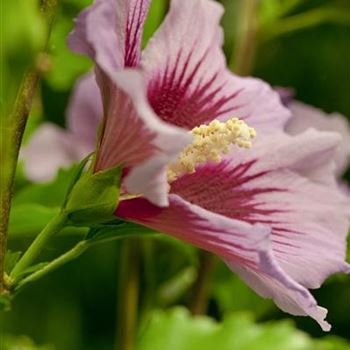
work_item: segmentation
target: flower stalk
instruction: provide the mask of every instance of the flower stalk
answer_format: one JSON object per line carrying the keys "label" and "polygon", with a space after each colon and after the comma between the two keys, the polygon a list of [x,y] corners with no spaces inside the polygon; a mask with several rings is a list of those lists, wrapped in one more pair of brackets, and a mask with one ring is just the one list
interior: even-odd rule
{"label": "flower stalk", "polygon": [[41,278],[51,272],[62,266],[68,262],[78,257],[82,254],[89,248],[90,244],[88,241],[84,240],[76,244],[73,248],[57,258],[51,262],[41,269],[31,274],[22,280],[16,285],[16,289],[21,287],[28,283],[33,282]]}
{"label": "flower stalk", "polygon": [[139,294],[139,262],[140,256],[139,241],[136,239],[129,239],[123,242],[122,249],[120,267],[120,279],[118,297],[118,323],[116,349],[121,350],[133,350],[135,347],[135,338],[137,322]]}
{"label": "flower stalk", "polygon": [[215,265],[215,258],[213,254],[202,250],[200,258],[200,264],[197,278],[193,288],[192,301],[190,308],[191,312],[195,315],[199,315],[206,314],[208,305],[209,298],[213,272]]}
{"label": "flower stalk", "polygon": [[[4,265],[7,242],[7,236],[12,194],[13,190],[14,180],[18,159],[19,151],[25,127],[30,111],[42,70],[39,64],[27,72],[24,77],[21,84],[11,113],[8,117],[1,121],[0,163],[1,168],[0,177],[0,248],[0,294],[5,291],[4,278]],[[44,51],[47,50],[54,15],[58,4],[58,0],[42,0],[41,12],[47,23],[47,33]]]}
{"label": "flower stalk", "polygon": [[11,278],[16,279],[35,261],[42,251],[43,248],[49,240],[65,226],[67,222],[67,214],[63,211],[62,211],[56,215],[40,233],[21,258],[15,266],[11,273]]}
{"label": "flower stalk", "polygon": [[258,18],[257,14],[259,3],[259,1],[255,0],[246,0],[241,3],[243,4],[241,24],[239,28],[237,43],[232,55],[230,64],[230,68],[238,74],[244,76],[248,75],[254,63],[254,60],[256,48],[258,31]]}
{"label": "flower stalk", "polygon": [[1,167],[0,178],[1,182],[0,191],[0,252],[0,293],[5,289],[4,284],[4,263],[7,241],[7,235],[13,186],[19,151],[20,145],[28,116],[35,92],[39,76],[33,71],[27,73],[23,80],[17,96],[14,109],[10,117],[1,123]]}

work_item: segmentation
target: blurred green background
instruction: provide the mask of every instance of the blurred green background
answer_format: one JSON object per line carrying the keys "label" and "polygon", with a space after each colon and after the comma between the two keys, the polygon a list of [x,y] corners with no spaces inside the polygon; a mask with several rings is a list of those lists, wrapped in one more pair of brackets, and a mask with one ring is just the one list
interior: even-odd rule
{"label": "blurred green background", "polygon": [[[198,250],[167,237],[156,239],[144,239],[137,242],[141,258],[137,264],[140,281],[141,295],[139,306],[138,350],[227,350],[275,349],[280,350],[333,350],[350,349],[349,344],[337,337],[350,340],[350,282],[347,276],[335,276],[328,280],[321,289],[314,292],[319,304],[329,309],[328,321],[334,326],[327,339],[316,323],[308,318],[296,318],[281,312],[272,303],[257,296],[237,278],[219,261],[215,262],[208,312],[210,318],[194,318],[183,308],[173,308],[179,306],[188,307],[199,264]],[[78,259],[21,291],[14,301],[11,311],[1,314],[1,335],[0,349],[106,350],[115,348],[118,327],[117,316],[120,299],[118,292],[122,286],[119,279],[121,242],[113,242],[93,248]],[[259,22],[261,26],[251,73],[276,86],[293,87],[297,99],[330,112],[336,111],[350,117],[350,1],[303,0],[266,0],[261,2]],[[49,120],[64,127],[65,111],[74,81],[92,66],[86,58],[71,54],[65,44],[66,37],[73,25],[72,20],[82,8],[92,2],[88,0],[61,0],[54,24],[49,45],[48,72],[44,75],[33,107],[24,142],[41,122]],[[38,0],[2,0],[2,39],[1,64],[4,89],[1,98],[2,116],[10,110],[23,73],[37,58],[38,51],[43,47],[46,27],[38,12]],[[63,170],[52,184],[38,185],[27,182],[19,165],[10,229],[9,246],[12,251],[23,250],[57,209],[68,184],[69,170]],[[222,23],[225,31],[225,52],[229,62],[235,63],[234,53],[244,0],[222,0],[226,10]],[[43,261],[52,258],[72,246],[81,236],[81,230],[66,230],[62,236],[52,241],[44,252]],[[149,38],[161,21],[168,7],[167,0],[154,0],[146,26],[144,43]]]}

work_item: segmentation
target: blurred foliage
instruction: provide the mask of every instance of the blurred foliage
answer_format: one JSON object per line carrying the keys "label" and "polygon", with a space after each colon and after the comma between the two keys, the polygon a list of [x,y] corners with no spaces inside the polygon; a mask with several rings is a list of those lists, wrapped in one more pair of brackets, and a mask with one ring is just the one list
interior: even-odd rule
{"label": "blurred foliage", "polygon": [[226,350],[300,350],[350,350],[350,344],[337,338],[330,338],[316,341],[312,339],[304,333],[295,329],[290,321],[271,322],[263,324],[255,324],[252,316],[248,314],[240,313],[225,317],[222,323],[218,323],[211,319],[205,316],[191,317],[187,310],[178,308],[167,312],[161,311],[155,311],[150,317],[150,321],[146,329],[141,335],[136,350],[211,350],[215,349]]}
{"label": "blurred foliage", "polygon": [[29,338],[25,336],[16,337],[12,336],[5,336],[5,338],[2,342],[2,350],[55,350],[50,346],[39,346],[35,345],[33,341]]}
{"label": "blurred foliage", "polygon": [[45,38],[46,26],[39,12],[39,4],[37,0],[21,0],[5,1],[1,0],[1,39],[0,43],[1,47],[0,54],[1,90],[0,110],[2,119],[8,114],[15,99],[16,94],[23,75],[27,68],[35,63],[36,56],[43,47]]}
{"label": "blurred foliage", "polygon": [[66,39],[73,26],[72,17],[64,11],[64,6],[56,20],[51,36],[50,44],[51,62],[53,69],[46,75],[47,83],[55,89],[64,91],[70,88],[73,84],[77,77],[86,72],[92,65],[88,58],[74,54],[69,50],[66,43]]}
{"label": "blurred foliage", "polygon": [[[279,311],[272,302],[259,297],[227,269],[223,263],[217,262],[210,297],[209,314],[221,322],[206,318],[191,318],[183,308],[167,312],[151,311],[155,308],[177,305],[187,305],[191,297],[191,289],[198,271],[197,249],[166,236],[142,241],[140,321],[140,336],[137,350],[196,350],[200,349],[241,350],[259,349],[288,350],[344,350],[350,348],[341,339],[329,337],[313,341],[307,333],[318,337],[324,334],[310,318],[295,318]],[[2,339],[5,349],[70,350],[110,350],[115,342],[117,290],[123,286],[118,285],[119,242],[110,242],[89,250],[86,254],[18,293],[11,312],[0,314],[0,328],[9,335]],[[262,26],[253,75],[263,78],[273,85],[294,87],[298,99],[330,112],[336,110],[350,117],[349,86],[349,1],[305,0],[268,0],[259,2],[263,5],[260,20]],[[76,78],[92,67],[88,59],[70,52],[66,45],[66,36],[73,27],[73,19],[82,8],[90,4],[92,0],[61,0],[49,45],[48,65],[50,69],[44,76],[25,135],[26,141],[41,121],[49,121],[64,126],[67,103]],[[5,16],[2,28],[1,70],[6,91],[1,91],[1,111],[9,110],[24,71],[36,61],[39,50],[43,47],[45,26],[39,14],[39,0],[1,0]],[[10,248],[14,253],[7,253],[7,271],[13,264],[17,251],[22,251],[57,211],[64,199],[73,169],[60,170],[55,180],[49,183],[33,184],[26,180],[22,171],[18,172],[10,226]],[[337,276],[332,278],[318,291],[314,293],[320,304],[329,309],[329,321],[334,325],[332,333],[350,339],[349,332],[350,316],[349,277]],[[222,23],[225,31],[225,54],[231,60],[241,16],[242,0],[222,0],[226,10]],[[47,261],[70,248],[85,231],[68,228],[62,235],[53,239],[42,254],[42,261]],[[167,0],[153,0],[151,10],[145,26],[144,45],[159,25],[169,5]],[[292,318],[303,332],[299,331],[288,321],[278,321],[285,317]],[[36,347],[33,342],[21,334],[26,334],[39,344],[52,344],[45,347]],[[256,324],[254,319],[274,322]],[[301,15],[314,14],[300,22]]]}
{"label": "blurred foliage", "polygon": [[27,236],[32,237],[43,229],[47,223],[59,210],[62,205],[67,194],[68,189],[72,181],[72,177],[78,166],[74,166],[69,169],[60,169],[55,179],[47,183],[30,183],[17,190],[13,199],[13,204],[10,216],[9,233],[10,237]]}

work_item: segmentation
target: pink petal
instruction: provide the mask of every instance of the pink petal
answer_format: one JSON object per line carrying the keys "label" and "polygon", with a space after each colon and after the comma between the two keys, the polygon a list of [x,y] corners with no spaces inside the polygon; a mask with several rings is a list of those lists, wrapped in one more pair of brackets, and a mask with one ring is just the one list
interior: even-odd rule
{"label": "pink petal", "polygon": [[278,265],[272,253],[269,238],[269,227],[258,224],[252,225],[246,222],[230,218],[205,209],[189,202],[172,193],[169,197],[169,208],[159,208],[151,204],[142,198],[122,201],[116,211],[116,215],[150,227],[158,231],[167,233],[177,238],[188,242],[198,247],[211,251],[232,264],[239,272],[247,270],[255,271],[260,276],[264,276],[280,286],[299,300],[299,304],[306,305],[310,310],[310,315],[316,313],[316,303],[308,291],[285,274]]}
{"label": "pink petal", "polygon": [[294,135],[299,133],[309,128],[314,128],[323,131],[333,131],[340,134],[342,137],[342,141],[335,156],[336,167],[336,171],[339,176],[345,172],[350,163],[350,127],[345,117],[338,113],[327,114],[321,110],[297,101],[294,101],[288,104],[288,107],[291,111],[293,116],[287,125],[286,130],[289,134]]}
{"label": "pink petal", "polygon": [[289,112],[282,105],[277,94],[265,83],[259,80],[251,78],[241,78],[232,74],[227,70],[223,53],[221,49],[223,38],[222,30],[219,25],[223,10],[222,6],[211,0],[196,0],[190,1],[172,0],[170,11],[164,22],[146,48],[143,55],[141,64],[145,69],[148,81],[148,95],[151,105],[157,114],[166,121],[179,126],[190,128],[217,118],[225,119],[235,116],[248,120],[253,126],[260,125],[271,127],[281,127],[289,117]]}
{"label": "pink petal", "polygon": [[268,240],[269,229],[261,225],[253,225],[240,221],[231,219],[206,210],[196,205],[193,205],[176,195],[172,194],[169,197],[169,207],[161,208],[153,205],[143,198],[138,198],[121,201],[116,212],[117,216],[137,222],[151,227],[161,232],[165,232],[179,239],[187,241],[196,246],[212,251],[221,256],[233,258],[253,265],[258,262],[259,247],[266,247],[265,241]]}
{"label": "pink petal", "polygon": [[23,159],[25,172],[28,178],[29,179],[36,182],[43,182],[51,180],[55,177],[58,169],[68,167],[88,154],[89,150],[84,143],[77,139],[70,133],[51,123],[45,123],[36,130],[28,145],[24,147],[21,153],[21,159]]}
{"label": "pink petal", "polygon": [[291,88],[276,86],[275,85],[274,89],[278,94],[280,98],[283,105],[288,106],[288,104],[292,101],[295,96],[295,90]]}
{"label": "pink petal", "polygon": [[141,53],[141,45],[143,25],[147,15],[150,4],[150,0],[130,0],[126,1],[120,0],[117,3],[117,32],[119,37],[123,38],[124,44],[125,67],[135,67],[139,64]]}
{"label": "pink petal", "polygon": [[[264,145],[263,139],[249,151],[235,152],[227,159],[219,164],[212,163],[199,167],[194,174],[188,174],[173,182],[171,192],[177,194],[187,201],[197,204],[206,209],[236,219],[252,223],[261,223],[269,225],[272,229],[272,244],[276,258],[281,266],[293,279],[309,288],[317,288],[330,275],[339,271],[348,271],[350,267],[345,263],[346,239],[350,222],[350,202],[336,186],[331,187],[313,178],[318,171],[317,167],[325,171],[324,163],[330,162],[337,145],[337,137],[330,134],[324,134],[310,131],[294,138],[281,135],[277,137],[273,148],[270,136]],[[332,169],[327,170],[332,174]],[[311,168],[309,173],[307,167]]]}
{"label": "pink petal", "polygon": [[76,20],[76,27],[67,40],[71,49],[76,52],[87,55],[92,58],[103,71],[109,73],[126,66],[127,67],[137,66],[139,62],[141,46],[141,40],[143,25],[149,6],[150,0],[96,0],[93,5],[82,11]]}
{"label": "pink petal", "polygon": [[[116,215],[167,233],[221,256],[229,265],[236,272],[261,295],[273,298],[277,305],[284,310],[296,315],[308,315],[316,319],[324,330],[329,330],[330,326],[324,321],[326,310],[317,306],[316,302],[306,288],[317,288],[330,275],[339,271],[350,272],[350,266],[345,263],[346,239],[350,221],[350,201],[334,186],[323,180],[331,177],[332,169],[323,164],[331,161],[339,140],[338,135],[309,131],[296,137],[291,137],[282,133],[270,134],[259,140],[251,150],[237,150],[220,163],[208,163],[197,168],[195,173],[182,176],[171,184],[170,206],[165,209],[156,207],[141,198],[121,202]],[[271,229],[269,240],[262,232],[256,232],[262,225]],[[320,169],[331,173],[321,179],[314,175],[319,173]]]}
{"label": "pink petal", "polygon": [[[292,137],[282,132],[275,132],[271,133],[261,132],[254,141],[254,145],[248,154],[255,154],[256,158],[264,157],[263,165],[265,169],[286,168],[293,170],[315,182],[323,184],[327,186],[336,187],[336,180],[334,176],[334,155],[341,141],[339,134],[328,132],[320,132],[310,129],[296,137]],[[246,153],[239,150],[233,154],[236,157],[244,156]],[[273,157],[268,155],[273,153]]]}
{"label": "pink petal", "polygon": [[146,98],[144,83],[141,72],[126,69],[113,74],[114,85],[111,92],[111,97],[108,106],[106,123],[101,145],[98,152],[96,168],[97,171],[113,167],[121,164],[129,170],[124,183],[127,191],[131,193],[141,193],[152,202],[162,206],[167,205],[167,198],[168,186],[166,178],[166,165],[176,158],[179,153],[193,139],[186,131],[163,122],[156,116],[150,107]]}
{"label": "pink petal", "polygon": [[103,110],[100,90],[96,82],[94,73],[90,73],[78,79],[70,99],[67,111],[67,123],[68,128],[75,136],[80,141],[90,146],[90,151],[92,152],[96,144],[96,139],[98,127],[103,115]]}
{"label": "pink petal", "polygon": [[266,298],[272,298],[278,307],[284,311],[297,316],[309,316],[316,320],[324,331],[330,331],[331,326],[325,319],[327,315],[327,311],[324,307],[319,307],[311,294],[305,289],[305,294],[302,296],[284,285],[280,283],[270,276],[253,270],[248,268],[243,267],[234,263],[227,261],[227,263],[231,270],[238,274],[248,285],[260,295]]}
{"label": "pink petal", "polygon": [[75,21],[76,23],[75,29],[71,32],[68,38],[68,45],[72,51],[89,56],[92,59],[104,70],[110,71],[122,67],[124,63],[123,50],[122,51],[123,44],[118,37],[115,30],[116,26],[116,7],[113,0],[96,0],[92,5],[82,11]]}

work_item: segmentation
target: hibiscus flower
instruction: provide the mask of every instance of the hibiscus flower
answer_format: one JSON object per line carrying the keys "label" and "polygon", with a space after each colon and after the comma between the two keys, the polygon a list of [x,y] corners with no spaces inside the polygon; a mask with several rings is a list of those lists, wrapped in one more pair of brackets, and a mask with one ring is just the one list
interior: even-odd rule
{"label": "hibiscus flower", "polygon": [[[308,131],[293,138],[281,131],[291,114],[282,106],[276,93],[266,84],[258,79],[237,77],[227,70],[221,48],[223,36],[219,23],[223,9],[218,3],[208,0],[173,0],[168,15],[142,54],[140,46],[143,24],[149,5],[148,0],[97,0],[93,5],[81,13],[76,22],[76,28],[69,38],[70,48],[92,58],[96,64],[96,78],[101,92],[103,111],[103,129],[96,153],[95,172],[122,164],[126,169],[123,179],[124,193],[115,214],[119,217],[145,225],[217,254],[256,291],[263,296],[272,298],[281,309],[296,315],[308,315],[316,319],[324,330],[331,328],[325,320],[326,310],[318,306],[307,288],[318,288],[328,276],[339,271],[349,272],[349,267],[345,262],[345,243],[349,222],[349,203],[334,184],[334,176],[331,164],[340,139],[336,134]],[[247,150],[255,133],[251,126],[259,133],[253,147]]]}

